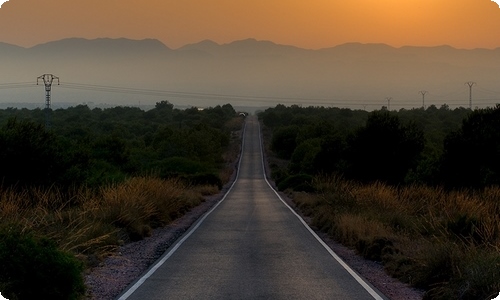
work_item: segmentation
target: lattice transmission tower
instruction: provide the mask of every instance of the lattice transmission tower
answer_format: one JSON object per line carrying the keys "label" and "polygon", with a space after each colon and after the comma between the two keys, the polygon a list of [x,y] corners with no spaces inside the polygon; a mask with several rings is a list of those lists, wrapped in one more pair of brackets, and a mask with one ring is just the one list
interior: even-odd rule
{"label": "lattice transmission tower", "polygon": [[469,107],[472,111],[472,88],[475,84],[476,86],[476,82],[469,81],[469,82],[464,83],[469,86]]}
{"label": "lattice transmission tower", "polygon": [[393,98],[391,97],[387,97],[385,98],[388,104],[388,110],[389,112],[391,108],[390,107],[390,103]]}
{"label": "lattice transmission tower", "polygon": [[37,78],[37,84],[38,86],[40,80],[42,80],[44,84],[45,88],[45,105],[46,123],[46,127],[50,127],[50,121],[51,99],[51,89],[53,81],[56,80],[58,85],[60,84],[59,79],[60,78],[52,74],[44,74],[38,77]]}
{"label": "lattice transmission tower", "polygon": [[428,92],[424,90],[423,90],[419,92],[422,96],[422,108],[425,109],[425,96]]}

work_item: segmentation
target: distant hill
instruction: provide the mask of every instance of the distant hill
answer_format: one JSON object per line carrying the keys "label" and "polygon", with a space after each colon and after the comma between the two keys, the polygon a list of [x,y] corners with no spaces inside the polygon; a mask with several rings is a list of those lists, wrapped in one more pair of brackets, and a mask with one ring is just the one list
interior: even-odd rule
{"label": "distant hill", "polygon": [[3,55],[7,54],[11,54],[25,51],[25,48],[22,48],[22,47],[0,42],[0,53]]}
{"label": "distant hill", "polygon": [[[273,106],[278,103],[288,104],[349,106],[353,108],[379,108],[386,103],[385,99],[392,96],[394,109],[417,107],[421,101],[420,90],[428,90],[427,101],[439,105],[446,103],[452,106],[468,106],[468,88],[463,84],[471,80],[477,82],[474,95],[479,105],[492,105],[500,98],[500,48],[491,50],[485,49],[463,50],[447,46],[427,47],[406,47],[396,48],[383,44],[350,43],[318,50],[302,49],[297,47],[250,39],[221,44],[208,40],[175,49],[171,49],[159,41],[152,39],[139,40],[102,38],[93,40],[72,38],[45,43],[29,48],[0,43],[0,61],[3,71],[0,75],[0,83],[31,81],[41,74],[51,73],[60,77],[63,82],[164,90],[182,93],[178,95],[171,94],[163,97],[175,104],[204,106],[234,101],[242,105],[259,106]],[[83,95],[81,91],[66,90],[62,93],[66,100],[84,99],[88,101],[134,101],[152,104],[160,98],[137,93],[132,95],[117,95],[109,91],[105,94],[101,91]],[[0,90],[0,102],[15,99],[19,93]]]}
{"label": "distant hill", "polygon": [[187,45],[178,49],[180,51],[199,51],[208,53],[213,56],[222,57],[220,56],[239,57],[262,57],[275,56],[294,55],[307,52],[309,51],[293,46],[281,45],[268,41],[258,41],[254,39],[244,39],[246,40],[235,41],[231,43],[220,45],[212,41],[207,40],[194,44]]}
{"label": "distant hill", "polygon": [[123,38],[117,39],[102,38],[98,39],[90,40],[79,38],[70,38],[41,44],[27,49],[27,54],[42,58],[47,57],[56,59],[60,58],[72,59],[91,58],[99,60],[103,58],[108,59],[145,57],[144,56],[161,58],[169,54],[173,51],[159,41],[154,39],[147,39],[138,41]]}

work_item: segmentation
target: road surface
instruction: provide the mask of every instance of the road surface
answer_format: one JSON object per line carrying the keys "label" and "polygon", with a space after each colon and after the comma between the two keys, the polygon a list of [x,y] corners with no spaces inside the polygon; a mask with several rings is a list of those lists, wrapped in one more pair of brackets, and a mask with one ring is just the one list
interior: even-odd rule
{"label": "road surface", "polygon": [[229,192],[219,205],[211,211],[176,243],[166,253],[145,275],[123,293],[119,299],[292,299],[387,299],[375,291],[359,277],[354,276],[339,263],[331,250],[327,249],[312,232],[277,195],[266,182],[263,169],[259,126],[256,117],[249,116],[247,120],[243,146],[242,158],[237,179]]}

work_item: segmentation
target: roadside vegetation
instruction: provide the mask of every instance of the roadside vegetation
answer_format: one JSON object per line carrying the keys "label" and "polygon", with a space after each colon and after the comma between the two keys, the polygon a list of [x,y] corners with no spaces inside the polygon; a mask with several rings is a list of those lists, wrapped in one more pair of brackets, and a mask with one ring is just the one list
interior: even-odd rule
{"label": "roadside vegetation", "polygon": [[471,111],[463,108],[451,110],[447,107],[393,111],[382,110],[370,112],[333,108],[285,106],[279,105],[262,112],[259,116],[262,122],[273,177],[279,189],[287,192],[302,212],[311,218],[313,226],[353,249],[366,258],[381,262],[389,274],[425,291],[425,299],[491,299],[498,295],[500,288],[500,145],[500,107]]}
{"label": "roadside vegetation", "polygon": [[151,110],[145,111],[132,107],[118,107],[106,109],[91,109],[84,105],[51,111],[51,128],[45,128],[45,112],[41,110],[11,109],[0,110],[0,175],[2,182],[0,189],[0,264],[3,268],[0,277],[0,290],[7,299],[79,299],[85,296],[83,277],[85,270],[98,264],[103,257],[112,253],[122,244],[149,236],[154,228],[167,225],[203,201],[203,196],[214,194],[229,180],[233,169],[232,165],[239,152],[240,136],[243,120],[229,104],[201,110],[194,108],[179,111],[166,101],[161,101]]}

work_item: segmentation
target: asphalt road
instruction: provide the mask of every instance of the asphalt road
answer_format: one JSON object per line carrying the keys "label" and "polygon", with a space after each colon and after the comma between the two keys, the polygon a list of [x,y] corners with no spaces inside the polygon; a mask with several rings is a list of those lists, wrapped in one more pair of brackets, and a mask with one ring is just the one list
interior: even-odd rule
{"label": "asphalt road", "polygon": [[242,159],[237,180],[223,201],[177,243],[172,246],[150,271],[123,294],[120,299],[333,299],[385,299],[359,278],[353,277],[337,260],[334,254],[319,241],[304,224],[280,199],[267,183],[264,177],[258,123],[255,117],[248,117],[244,139]]}

